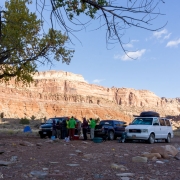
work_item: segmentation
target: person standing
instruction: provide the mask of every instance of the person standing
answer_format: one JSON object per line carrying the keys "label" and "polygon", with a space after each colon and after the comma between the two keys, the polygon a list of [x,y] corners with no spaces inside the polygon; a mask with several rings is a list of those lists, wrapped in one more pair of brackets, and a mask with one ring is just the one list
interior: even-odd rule
{"label": "person standing", "polygon": [[61,138],[64,139],[67,137],[67,133],[66,120],[64,119],[62,123],[62,129],[61,134]]}
{"label": "person standing", "polygon": [[61,125],[59,121],[58,121],[56,125],[56,128],[57,138],[61,139]]}
{"label": "person standing", "polygon": [[53,119],[52,126],[52,136],[56,136],[56,124],[55,119]]}
{"label": "person standing", "polygon": [[75,130],[76,122],[73,116],[72,116],[69,121],[69,136],[70,140],[73,140],[74,138],[74,134]]}
{"label": "person standing", "polygon": [[91,118],[90,119],[90,133],[92,141],[94,138],[94,131],[96,124],[95,120]]}
{"label": "person standing", "polygon": [[69,133],[69,116],[66,121],[66,136],[68,139]]}
{"label": "person standing", "polygon": [[83,122],[81,126],[82,126],[83,134],[84,140],[87,140],[87,135],[88,123],[86,119],[87,118],[83,118]]}

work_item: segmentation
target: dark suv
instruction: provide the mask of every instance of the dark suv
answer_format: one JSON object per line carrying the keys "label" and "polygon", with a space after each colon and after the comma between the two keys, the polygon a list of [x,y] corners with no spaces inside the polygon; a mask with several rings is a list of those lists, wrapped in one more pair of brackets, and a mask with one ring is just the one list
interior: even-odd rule
{"label": "dark suv", "polygon": [[56,118],[51,118],[46,121],[46,123],[42,124],[39,128],[39,133],[41,138],[45,138],[47,136],[50,138],[52,135],[52,124],[54,119],[57,124],[58,120],[61,124],[63,120],[67,120],[67,117],[54,117]]}
{"label": "dark suv", "polygon": [[125,132],[126,122],[117,120],[101,120],[99,124],[100,125],[96,125],[95,130],[95,137],[101,137],[105,135],[107,135],[109,140],[112,140],[118,138],[116,137],[121,137],[123,136]]}

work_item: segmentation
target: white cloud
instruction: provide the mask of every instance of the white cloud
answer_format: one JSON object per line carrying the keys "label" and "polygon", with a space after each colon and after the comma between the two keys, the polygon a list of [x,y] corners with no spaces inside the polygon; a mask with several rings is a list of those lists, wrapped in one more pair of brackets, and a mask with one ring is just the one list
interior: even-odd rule
{"label": "white cloud", "polygon": [[130,48],[134,47],[133,43],[136,42],[140,41],[138,40],[131,40],[130,42],[124,45],[124,47],[129,48]]}
{"label": "white cloud", "polygon": [[115,55],[114,58],[117,59],[122,59],[124,61],[136,59],[141,58],[141,57],[146,51],[146,49],[143,49],[138,51],[132,52],[128,52],[126,56],[126,54],[122,56],[118,55]]}
{"label": "white cloud", "polygon": [[164,36],[164,39],[169,39],[172,33],[167,34],[169,35]]}
{"label": "white cloud", "polygon": [[167,34],[169,32],[165,29],[164,29],[160,31],[157,31],[153,32],[153,36],[157,38],[158,39],[162,37],[162,36]]}
{"label": "white cloud", "polygon": [[94,82],[92,83],[99,83],[105,80],[106,79],[96,79],[92,81]]}
{"label": "white cloud", "polygon": [[167,47],[177,47],[180,43],[180,38],[177,40],[173,41],[169,41],[166,46]]}

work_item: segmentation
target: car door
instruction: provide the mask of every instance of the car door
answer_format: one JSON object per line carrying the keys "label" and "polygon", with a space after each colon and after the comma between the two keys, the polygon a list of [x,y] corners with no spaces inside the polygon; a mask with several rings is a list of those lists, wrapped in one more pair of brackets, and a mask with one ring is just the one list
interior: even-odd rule
{"label": "car door", "polygon": [[159,138],[167,138],[167,133],[168,135],[167,131],[167,127],[165,121],[165,119],[163,118],[161,118],[159,119],[160,123],[160,129],[161,137]]}
{"label": "car door", "polygon": [[165,119],[165,122],[167,130],[166,134],[167,136],[169,132],[170,133],[172,137],[172,129],[171,124],[169,120],[170,119]]}
{"label": "car door", "polygon": [[118,121],[114,121],[114,126],[115,136],[119,136],[120,135],[119,132],[119,122]]}
{"label": "car door", "polygon": [[159,118],[153,118],[153,128],[155,135],[156,140],[157,139],[161,138],[160,126],[159,122]]}

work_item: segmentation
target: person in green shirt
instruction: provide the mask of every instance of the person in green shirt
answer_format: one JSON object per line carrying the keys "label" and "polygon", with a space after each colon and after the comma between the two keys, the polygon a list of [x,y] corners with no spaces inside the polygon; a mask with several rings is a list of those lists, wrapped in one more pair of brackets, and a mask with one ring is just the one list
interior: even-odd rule
{"label": "person in green shirt", "polygon": [[73,140],[74,139],[74,135],[76,122],[73,116],[72,116],[69,121],[69,136],[70,140]]}
{"label": "person in green shirt", "polygon": [[91,128],[90,133],[92,141],[94,138],[94,131],[96,124],[95,120],[91,118],[90,119],[90,130]]}
{"label": "person in green shirt", "polygon": [[65,137],[68,137],[69,135],[69,116],[66,120],[66,133]]}

